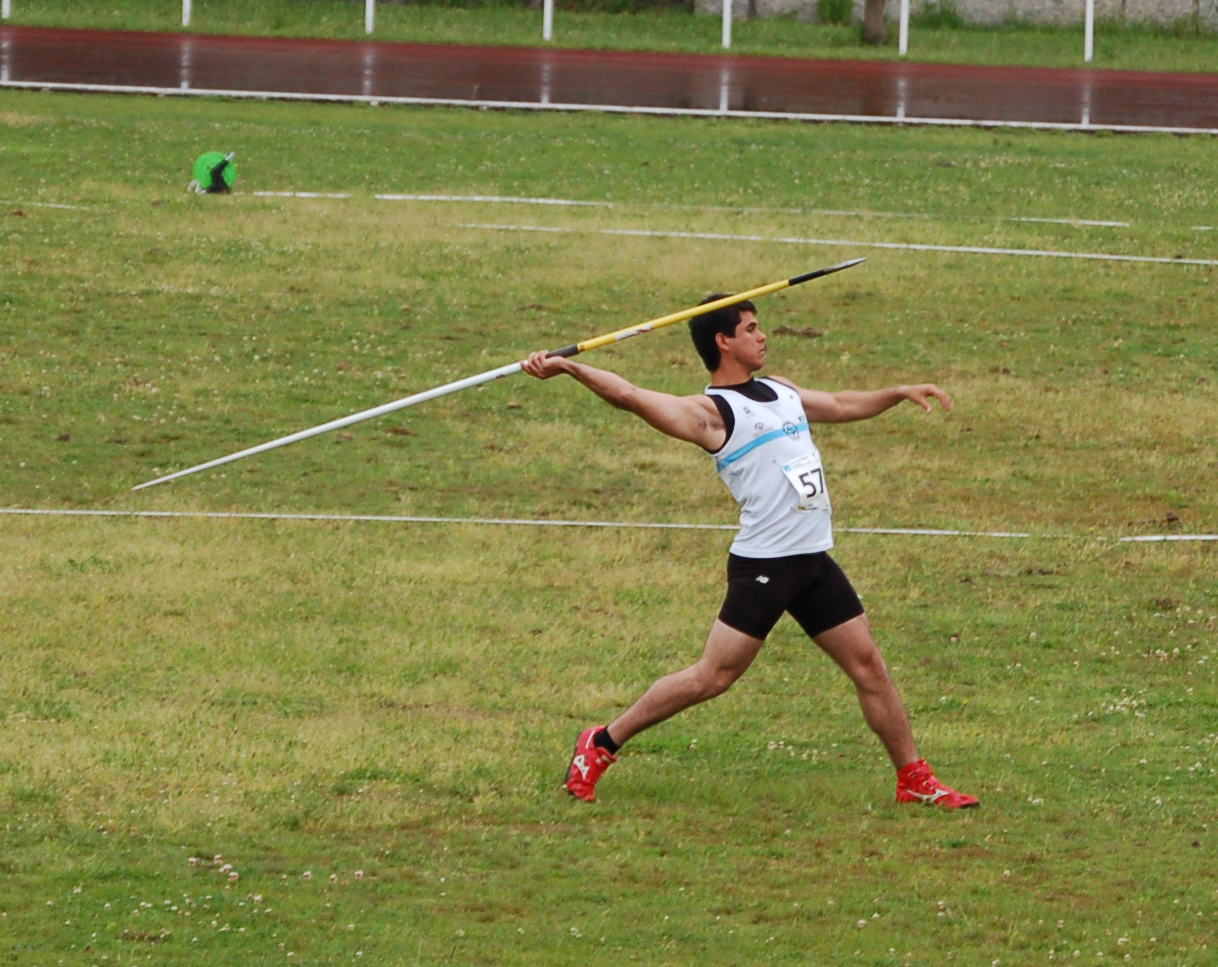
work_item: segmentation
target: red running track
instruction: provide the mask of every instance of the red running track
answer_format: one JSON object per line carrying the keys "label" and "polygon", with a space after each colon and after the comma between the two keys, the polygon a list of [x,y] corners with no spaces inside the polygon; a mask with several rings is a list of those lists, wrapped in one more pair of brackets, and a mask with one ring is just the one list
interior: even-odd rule
{"label": "red running track", "polygon": [[474,107],[601,111],[941,125],[1023,126],[1092,130],[1163,131],[1218,134],[1218,75],[1066,69],[984,67],[898,62],[840,61],[503,47],[475,47],[180,34],[57,30],[46,28],[0,26],[0,87],[65,90],[463,105]]}

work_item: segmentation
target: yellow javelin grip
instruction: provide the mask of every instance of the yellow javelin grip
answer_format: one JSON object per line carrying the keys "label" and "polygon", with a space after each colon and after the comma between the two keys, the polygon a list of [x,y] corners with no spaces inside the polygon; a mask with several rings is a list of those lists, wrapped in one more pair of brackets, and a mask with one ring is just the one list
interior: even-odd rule
{"label": "yellow javelin grip", "polygon": [[703,304],[682,310],[639,324],[595,337],[552,351],[547,355],[569,357],[649,332],[662,327],[796,285],[840,271],[863,262],[866,258],[857,258],[787,279],[774,282]]}

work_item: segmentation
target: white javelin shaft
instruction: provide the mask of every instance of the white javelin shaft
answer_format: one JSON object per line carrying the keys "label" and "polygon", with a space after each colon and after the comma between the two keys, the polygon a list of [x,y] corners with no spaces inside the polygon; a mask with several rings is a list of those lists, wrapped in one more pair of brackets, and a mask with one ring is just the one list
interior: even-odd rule
{"label": "white javelin shaft", "polygon": [[132,490],[139,490],[269,450],[286,445],[436,398],[517,373],[522,369],[520,361],[422,392],[341,418],[219,458],[136,485]]}

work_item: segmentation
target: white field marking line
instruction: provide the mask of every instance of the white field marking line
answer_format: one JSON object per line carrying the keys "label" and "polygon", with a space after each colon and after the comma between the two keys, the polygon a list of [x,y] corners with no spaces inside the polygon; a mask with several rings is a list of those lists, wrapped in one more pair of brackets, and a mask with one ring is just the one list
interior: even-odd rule
{"label": "white field marking line", "polygon": [[[506,203],[548,206],[577,207],[616,207],[616,203],[610,202],[586,201],[546,198],[477,195],[464,195],[382,193],[372,195],[372,199],[384,201],[463,202],[488,203]],[[257,191],[249,193],[256,197],[278,197],[312,199],[350,199],[355,197],[352,193],[338,192]]]}
{"label": "white field marking line", "polygon": [[86,206],[73,205],[54,203],[23,201],[0,200],[0,205],[10,206],[9,205],[24,207],[34,207],[76,211],[81,211],[88,210]]}
{"label": "white field marking line", "polygon": [[[353,193],[345,192],[288,191],[256,191],[249,193],[256,197],[275,197],[309,199],[350,199],[355,197]],[[233,194],[242,194],[240,191]]]}
{"label": "white field marking line", "polygon": [[[555,520],[388,515],[353,515],[308,513],[171,511],[142,511],[62,509],[1,508],[0,515],[152,519],[185,519],[338,522],[353,522],[591,528],[731,531],[738,530],[739,524],[715,524]],[[839,527],[837,532],[868,535],[1041,540],[1077,539],[1065,534],[1038,534],[1023,532],[954,530],[947,529]],[[1097,537],[1099,541],[1148,543],[1153,542],[1218,542],[1218,534],[1173,534],[1126,537]]]}
{"label": "white field marking line", "polygon": [[[652,203],[632,203],[632,207],[672,210],[712,211],[845,217],[908,219],[950,219],[954,217],[929,214],[877,211],[738,206]],[[623,207],[618,202],[508,196],[382,193],[370,196],[377,200],[396,201],[498,203],[565,207],[590,207],[613,208]],[[998,216],[994,220],[1068,225],[1078,227],[1103,227],[1130,228],[1131,222],[1086,219],[1019,216]],[[319,199],[352,199],[354,194],[347,192],[273,191],[255,191],[250,194],[256,197]],[[968,220],[991,221],[985,216],[957,216]]]}
{"label": "white field marking line", "polygon": [[615,207],[615,203],[610,202],[588,201],[530,197],[483,196],[475,195],[471,196],[407,194],[378,194],[373,196],[376,200],[394,201],[480,202],[485,203],[516,203],[545,206],[584,207]]}
{"label": "white field marking line", "polygon": [[165,519],[266,520],[427,524],[466,524],[639,529],[728,530],[736,529],[736,525],[594,521],[537,520],[502,518],[458,518],[423,516],[385,515],[363,515],[257,512],[130,511],[110,510],[0,508],[0,515]]}
{"label": "white field marking line", "polygon": [[1035,217],[1008,217],[1001,219],[1018,222],[1061,224],[1090,227],[1129,227],[1131,223],[1123,221],[1116,221]]}
{"label": "white field marking line", "polygon": [[[514,196],[385,193],[371,195],[375,200],[458,203],[497,203],[565,207],[591,207],[612,208],[621,207],[618,202]],[[673,210],[723,211],[751,213],[782,213],[831,217],[848,217],[910,219],[942,219],[952,217],[927,214],[878,211],[735,206],[703,206],[687,204],[643,203],[635,206]],[[1023,216],[998,216],[998,221],[1056,224],[1084,227],[1130,227],[1131,222],[1072,218],[1058,218]],[[254,197],[345,200],[357,197],[350,192],[284,191],[256,191],[248,193]],[[68,210],[87,210],[86,206],[51,203],[0,200],[0,204]],[[1192,226],[1192,231],[1212,231],[1215,226]],[[990,220],[982,216],[973,216],[974,220]]]}
{"label": "white field marking line", "polygon": [[1100,131],[1186,135],[1201,134],[1218,135],[1218,128],[1203,128],[1061,122],[1047,122],[988,119],[983,120],[811,113],[648,107],[618,105],[441,98],[235,90],[218,88],[191,88],[10,80],[0,82],[0,87],[56,92],[138,94],[168,97],[194,96],[242,99],[453,107],[500,110],[610,113],[653,116],[852,123],[906,126],[965,127],[988,129],[999,128],[1092,132]]}
{"label": "white field marking line", "polygon": [[1120,542],[1139,543],[1172,542],[1200,541],[1213,542],[1218,541],[1218,535],[1200,535],[1148,535],[1120,538]]}
{"label": "white field marking line", "polygon": [[1007,256],[1036,257],[1183,265],[1218,266],[1218,259],[1194,259],[1097,253],[1080,253],[1046,250],[937,245],[917,243],[898,243],[835,239],[809,238],[652,230],[575,228],[548,226],[477,223],[458,223],[456,227],[471,229],[547,233],[581,233],[624,237],[667,238],[805,245],[875,248],[893,250],[918,251]]}

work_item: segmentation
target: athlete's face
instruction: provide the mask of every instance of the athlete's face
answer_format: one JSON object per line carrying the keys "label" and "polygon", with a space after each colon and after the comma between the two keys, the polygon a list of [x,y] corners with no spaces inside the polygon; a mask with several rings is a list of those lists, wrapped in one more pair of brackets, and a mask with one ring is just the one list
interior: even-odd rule
{"label": "athlete's face", "polygon": [[766,337],[759,327],[756,314],[750,311],[742,311],[735,335],[728,340],[728,351],[741,363],[753,371],[761,369],[764,365],[767,351],[766,344]]}

